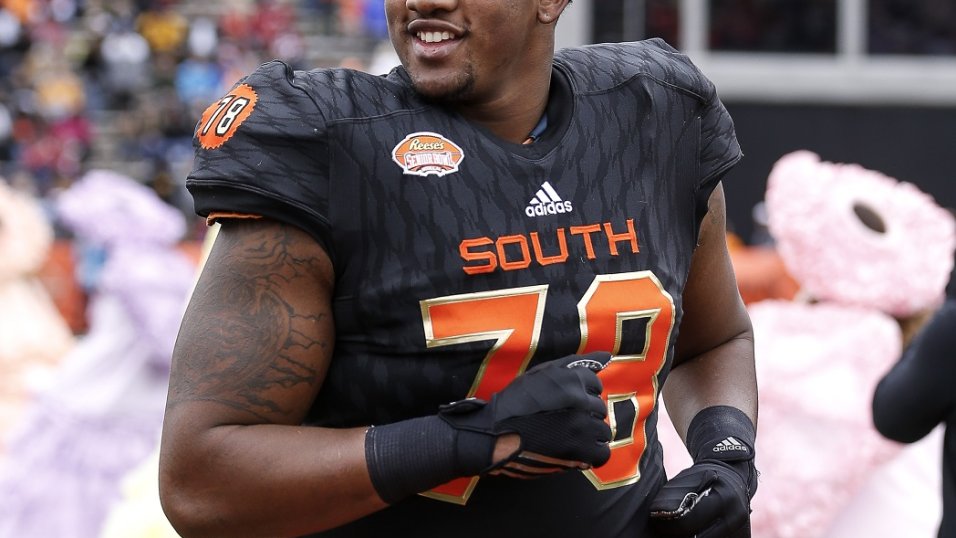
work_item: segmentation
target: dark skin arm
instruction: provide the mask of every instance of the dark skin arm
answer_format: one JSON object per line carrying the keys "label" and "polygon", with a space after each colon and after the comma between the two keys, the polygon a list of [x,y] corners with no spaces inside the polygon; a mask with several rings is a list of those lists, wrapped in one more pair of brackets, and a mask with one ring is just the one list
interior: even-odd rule
{"label": "dark skin arm", "polygon": [[[324,379],[332,356],[334,333],[331,305],[334,273],[326,252],[308,235],[296,228],[265,220],[224,221],[190,301],[175,348],[160,455],[160,492],[163,508],[175,528],[184,537],[298,536],[338,526],[386,507],[370,483],[365,457],[365,428],[335,429],[300,426]],[[501,460],[519,447],[519,437],[508,434],[499,438],[493,459]],[[555,460],[559,464],[572,466],[576,463]]]}
{"label": "dark skin arm", "polygon": [[679,434],[686,440],[687,429],[694,415],[704,408],[716,405],[729,405],[743,410],[757,424],[757,391],[754,361],[752,326],[738,289],[726,243],[726,211],[722,185],[718,185],[709,200],[708,212],[702,222],[698,246],[693,256],[690,272],[683,296],[684,313],[675,350],[675,364],[665,383],[663,397],[669,415]]}
{"label": "dark skin arm", "polygon": [[332,265],[320,245],[298,229],[265,221],[226,221],[214,245],[187,310],[174,353],[161,450],[160,485],[162,504],[172,524],[184,536],[294,536],[338,525],[385,507],[371,486],[364,458],[364,428],[337,430],[299,426],[324,379],[332,353],[334,329],[330,305],[333,276]]}

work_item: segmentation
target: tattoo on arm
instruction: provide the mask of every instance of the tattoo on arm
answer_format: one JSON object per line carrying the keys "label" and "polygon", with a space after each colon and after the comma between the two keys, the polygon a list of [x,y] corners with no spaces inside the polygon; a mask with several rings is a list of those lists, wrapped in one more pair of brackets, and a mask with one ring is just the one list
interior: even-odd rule
{"label": "tattoo on arm", "polygon": [[277,224],[235,223],[224,228],[217,239],[183,321],[171,376],[169,405],[192,400],[213,401],[250,415],[249,420],[288,423],[298,422],[306,410],[301,401],[311,401],[325,372],[326,355],[330,353],[331,317],[325,295],[330,287],[323,288],[325,272],[308,239],[301,231]]}

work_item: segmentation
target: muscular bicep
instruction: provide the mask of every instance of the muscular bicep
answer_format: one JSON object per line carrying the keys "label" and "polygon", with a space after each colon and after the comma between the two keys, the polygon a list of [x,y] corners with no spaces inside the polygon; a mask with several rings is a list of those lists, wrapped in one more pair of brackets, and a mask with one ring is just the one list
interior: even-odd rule
{"label": "muscular bicep", "polygon": [[202,409],[202,416],[190,416],[190,422],[200,420],[206,427],[228,424],[297,424],[302,421],[324,378],[332,351],[334,327],[330,307],[332,284],[331,264],[321,247],[308,235],[296,228],[265,220],[224,222],[212,248],[187,309],[174,352],[168,401],[167,420],[176,416],[176,407]]}

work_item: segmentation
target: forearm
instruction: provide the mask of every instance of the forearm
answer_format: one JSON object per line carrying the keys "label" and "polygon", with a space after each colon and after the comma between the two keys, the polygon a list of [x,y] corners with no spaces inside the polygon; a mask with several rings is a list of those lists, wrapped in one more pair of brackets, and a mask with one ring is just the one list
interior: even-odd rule
{"label": "forearm", "polygon": [[[192,437],[189,443],[178,443],[170,436],[164,436],[160,472],[160,485],[164,509],[177,530],[186,538],[193,536],[298,536],[340,525],[386,507],[371,485],[365,461],[365,428],[337,429],[276,425],[218,425]],[[173,421],[188,422],[188,411],[218,404],[195,402],[187,404]]]}
{"label": "forearm", "polygon": [[686,439],[687,429],[692,419],[700,410],[717,405],[725,405],[741,409],[756,426],[757,412],[757,389],[754,362],[753,329],[747,310],[739,294],[731,260],[726,246],[725,209],[722,187],[718,185],[709,200],[709,210],[702,223],[698,248],[694,254],[683,296],[684,311],[675,348],[674,364],[663,388],[663,397],[670,417],[682,439]]}
{"label": "forearm", "polygon": [[[688,358],[673,369],[666,382],[664,393],[669,414],[694,463],[670,478],[652,502],[650,526],[662,536],[750,536],[749,526],[750,502],[758,488],[758,473],[755,465],[756,387],[753,363],[753,349],[749,331],[710,350]],[[692,497],[696,502],[686,503]]]}
{"label": "forearm", "polygon": [[756,426],[758,406],[752,332],[748,330],[718,346],[686,360],[674,368],[668,376],[662,394],[670,418],[681,437],[685,439],[688,426],[693,418],[700,410],[717,405],[725,405],[737,408],[744,412]]}

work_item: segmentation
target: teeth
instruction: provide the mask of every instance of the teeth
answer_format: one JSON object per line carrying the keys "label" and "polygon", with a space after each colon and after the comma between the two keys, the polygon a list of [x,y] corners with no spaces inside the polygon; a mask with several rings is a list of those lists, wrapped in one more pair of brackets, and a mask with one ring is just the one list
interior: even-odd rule
{"label": "teeth", "polygon": [[417,37],[421,40],[427,43],[438,43],[443,41],[452,39],[452,36],[450,32],[444,31],[446,32],[418,32]]}

